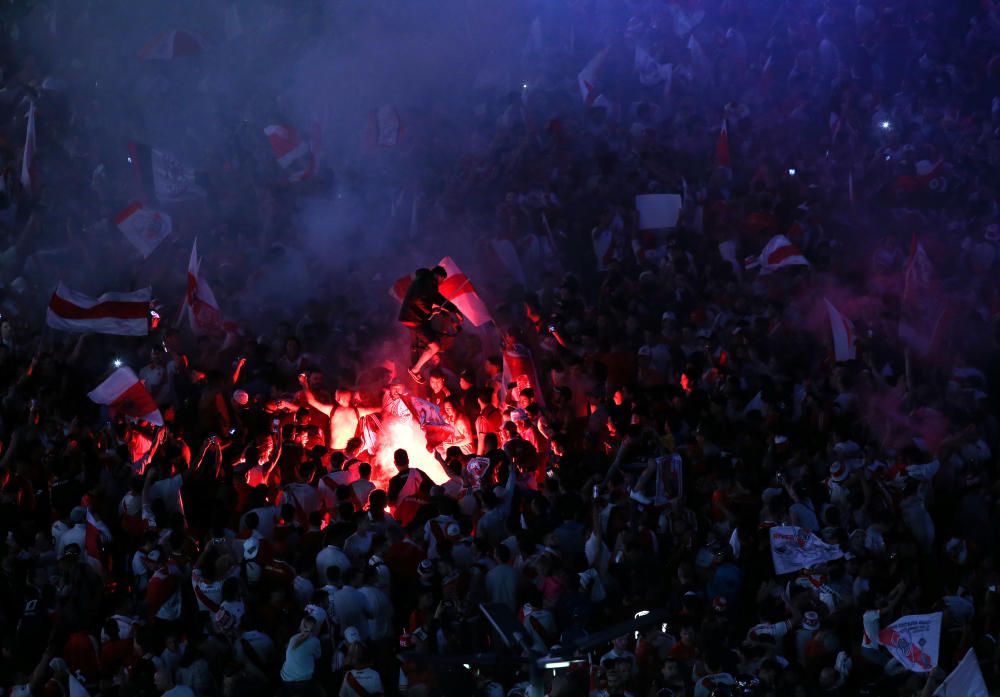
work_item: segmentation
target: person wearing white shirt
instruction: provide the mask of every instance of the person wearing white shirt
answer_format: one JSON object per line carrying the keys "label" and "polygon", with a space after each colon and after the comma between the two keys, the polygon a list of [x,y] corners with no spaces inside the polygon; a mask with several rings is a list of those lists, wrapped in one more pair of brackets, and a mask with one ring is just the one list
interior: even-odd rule
{"label": "person wearing white shirt", "polygon": [[258,672],[262,671],[271,661],[275,647],[272,638],[266,633],[256,630],[249,630],[242,633],[235,646],[237,658],[244,664]]}
{"label": "person wearing white shirt", "polygon": [[85,549],[86,537],[86,511],[79,507],[73,509],[70,515],[70,522],[74,524],[70,527],[66,527],[65,525],[53,526],[53,538],[55,542],[57,558],[61,558],[66,547],[70,544],[76,544],[81,550]]}
{"label": "person wearing white shirt", "polygon": [[169,475],[161,479],[157,479],[157,471],[153,468],[147,471],[144,495],[144,501],[163,500],[167,512],[184,514],[184,505],[181,491],[183,484],[183,475],[179,473]]}
{"label": "person wearing white shirt", "polygon": [[485,539],[491,544],[495,546],[506,536],[506,520],[510,513],[515,477],[515,467],[511,464],[508,468],[508,476],[505,485],[483,493],[483,504],[487,510],[477,523],[476,534],[477,539]]}
{"label": "person wearing white shirt", "polygon": [[358,589],[362,582],[361,574],[358,570],[349,569],[344,576],[345,584],[333,594],[334,615],[341,627],[356,627],[364,640],[368,638],[369,630],[367,611],[368,604],[364,594]]}
{"label": "person wearing white shirt", "polygon": [[511,565],[512,552],[506,545],[502,544],[497,546],[494,553],[498,564],[486,573],[485,580],[487,592],[491,603],[501,603],[516,612],[517,608],[517,590],[518,574]]}
{"label": "person wearing white shirt", "polygon": [[374,697],[383,694],[384,688],[379,674],[369,666],[362,665],[347,672],[339,692],[339,697]]}
{"label": "person wearing white shirt", "polygon": [[247,512],[240,521],[240,526],[241,530],[251,530],[255,532],[259,538],[269,540],[273,539],[276,524],[280,513],[278,507],[267,505],[254,508]]}
{"label": "person wearing white shirt", "polygon": [[303,526],[307,526],[310,514],[321,509],[320,497],[316,489],[308,484],[293,482],[283,486],[276,504],[281,505],[287,503],[292,505],[296,512],[296,518]]}
{"label": "person wearing white shirt", "polygon": [[392,631],[393,606],[390,599],[382,590],[377,587],[378,579],[378,572],[376,568],[369,566],[366,570],[365,577],[366,581],[360,592],[364,598],[366,607],[366,613],[370,619],[368,623],[369,637],[372,641],[379,642],[389,637]]}
{"label": "person wearing white shirt", "polygon": [[367,515],[363,515],[358,519],[357,530],[345,540],[344,547],[344,552],[350,560],[355,561],[366,558],[370,553],[374,533],[371,529],[371,521]]}
{"label": "person wearing white shirt", "polygon": [[327,580],[327,568],[334,566],[338,567],[342,573],[347,572],[351,567],[351,563],[344,551],[334,544],[328,536],[328,544],[317,555],[315,559],[317,578],[323,580]]}
{"label": "person wearing white shirt", "polygon": [[281,680],[289,687],[301,686],[311,681],[314,675],[316,662],[321,655],[321,645],[315,634],[316,620],[311,616],[306,616],[301,621],[298,633],[291,638],[286,648],[286,656],[280,672]]}

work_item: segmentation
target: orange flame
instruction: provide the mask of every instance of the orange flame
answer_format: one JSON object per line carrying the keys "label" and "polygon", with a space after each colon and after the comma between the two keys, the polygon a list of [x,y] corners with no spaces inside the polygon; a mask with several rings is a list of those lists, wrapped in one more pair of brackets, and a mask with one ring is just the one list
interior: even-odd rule
{"label": "orange flame", "polygon": [[394,452],[402,447],[409,455],[410,466],[421,470],[436,484],[440,485],[448,481],[449,477],[441,465],[427,449],[426,436],[417,423],[411,420],[388,420],[383,422],[383,427],[379,437],[378,448],[371,480],[377,487],[387,491],[389,481],[398,471],[394,463]]}

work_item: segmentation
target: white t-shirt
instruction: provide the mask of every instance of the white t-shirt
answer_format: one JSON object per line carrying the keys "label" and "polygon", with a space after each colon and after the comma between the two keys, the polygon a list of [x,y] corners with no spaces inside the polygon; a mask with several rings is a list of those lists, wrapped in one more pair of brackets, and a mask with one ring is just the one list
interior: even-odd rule
{"label": "white t-shirt", "polygon": [[317,554],[315,562],[316,566],[317,578],[320,582],[327,582],[327,569],[332,566],[338,566],[342,573],[347,572],[351,567],[351,562],[344,552],[340,549],[332,545],[328,545]]}
{"label": "white t-shirt", "polygon": [[364,697],[364,695],[355,690],[351,684],[355,681],[367,695],[381,695],[384,691],[382,683],[379,674],[371,668],[352,669],[345,677],[339,692],[339,697]]}
{"label": "white t-shirt", "polygon": [[265,461],[264,463],[259,463],[253,466],[244,473],[244,478],[245,482],[249,487],[254,488],[267,483],[265,476],[270,466],[269,462]]}
{"label": "white t-shirt", "polygon": [[598,539],[592,532],[585,544],[585,555],[589,566],[594,567],[599,555],[600,559],[597,564],[596,569],[601,577],[606,576],[611,554],[610,550],[602,540],[598,546]]}
{"label": "white t-shirt", "polygon": [[266,634],[256,630],[251,630],[243,633],[240,638],[242,640],[236,644],[238,655],[242,655],[247,661],[251,660],[246,656],[242,642],[246,642],[252,649],[258,660],[266,664],[270,661],[274,650],[274,641]]}
{"label": "white t-shirt", "polygon": [[131,566],[133,575],[136,580],[136,586],[138,590],[145,591],[149,576],[149,571],[145,564],[146,556],[145,551],[139,550],[133,556]]}
{"label": "white t-shirt", "polygon": [[369,626],[366,614],[367,603],[364,595],[357,589],[351,586],[345,586],[336,591],[333,596],[334,613],[340,628],[355,627],[361,635],[362,639],[367,639],[369,632]]}
{"label": "white t-shirt", "polygon": [[210,582],[206,581],[200,569],[196,567],[191,571],[191,581],[198,607],[200,611],[213,612],[217,611],[222,601],[222,591],[223,579],[216,579]]}
{"label": "white t-shirt", "polygon": [[186,685],[178,685],[163,693],[162,697],[196,697],[195,693],[191,688]]}
{"label": "white t-shirt", "polygon": [[151,364],[148,364],[140,370],[138,376],[152,396],[159,402],[162,395],[159,394],[167,381],[167,372],[163,367]]}
{"label": "white t-shirt", "polygon": [[301,575],[296,575],[293,581],[293,590],[299,606],[303,607],[307,605],[311,599],[314,592],[314,585],[309,579]]}
{"label": "white t-shirt", "polygon": [[[248,511],[257,514],[259,523],[256,529],[256,531],[261,539],[272,540],[274,535],[278,513],[278,509],[273,506],[264,506]],[[245,529],[245,520],[246,516],[245,514],[240,524],[241,529]]]}
{"label": "white t-shirt", "polygon": [[392,604],[388,596],[381,590],[372,586],[363,586],[360,591],[365,601],[368,616],[369,636],[372,640],[379,641],[388,637],[392,629],[392,619],[393,611]]}
{"label": "white t-shirt", "polygon": [[56,549],[57,557],[61,557],[66,547],[71,544],[76,544],[79,548],[81,552],[85,552],[86,540],[86,524],[78,523],[64,531],[56,540]]}
{"label": "white t-shirt", "polygon": [[280,673],[281,679],[286,682],[301,682],[309,680],[313,677],[316,660],[322,655],[320,641],[314,636],[310,635],[296,645],[300,637],[296,636],[289,643],[286,649],[286,657]]}
{"label": "white t-shirt", "polygon": [[150,500],[154,500],[158,498],[163,499],[167,512],[184,514],[184,507],[181,492],[183,484],[183,478],[181,474],[176,474],[171,477],[160,480],[151,485],[149,495]]}

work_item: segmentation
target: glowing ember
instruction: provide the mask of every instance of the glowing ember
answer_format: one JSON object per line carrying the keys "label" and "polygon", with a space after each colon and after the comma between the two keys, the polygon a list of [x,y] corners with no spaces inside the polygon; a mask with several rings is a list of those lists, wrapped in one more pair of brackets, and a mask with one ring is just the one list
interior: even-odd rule
{"label": "glowing ember", "polygon": [[408,452],[411,467],[420,469],[436,484],[442,484],[448,481],[449,477],[433,455],[427,451],[425,435],[417,423],[411,420],[390,420],[384,422],[379,438],[378,449],[371,480],[378,488],[388,491],[389,480],[398,472],[394,464],[393,457],[395,450],[402,448]]}

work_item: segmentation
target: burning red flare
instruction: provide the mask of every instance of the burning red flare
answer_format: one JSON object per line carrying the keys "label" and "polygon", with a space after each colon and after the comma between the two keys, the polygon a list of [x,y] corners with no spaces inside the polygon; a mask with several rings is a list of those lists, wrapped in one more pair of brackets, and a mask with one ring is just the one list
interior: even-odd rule
{"label": "burning red flare", "polygon": [[427,441],[424,433],[414,421],[409,420],[403,421],[396,420],[383,423],[383,428],[379,436],[378,448],[371,481],[379,488],[387,491],[389,481],[398,471],[394,464],[394,454],[397,449],[405,449],[409,457],[410,466],[421,470],[436,484],[444,484],[449,478],[441,465],[427,449]]}

